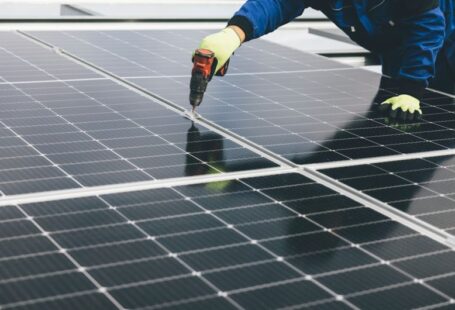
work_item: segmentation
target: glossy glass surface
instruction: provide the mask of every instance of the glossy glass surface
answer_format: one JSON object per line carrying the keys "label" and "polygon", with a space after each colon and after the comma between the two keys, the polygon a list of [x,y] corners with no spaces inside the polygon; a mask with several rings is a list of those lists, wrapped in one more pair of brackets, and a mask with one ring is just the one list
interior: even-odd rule
{"label": "glossy glass surface", "polygon": [[2,43],[2,48],[0,51],[0,66],[2,69],[0,84],[4,82],[48,81],[49,80],[68,79],[101,78],[97,74],[90,70],[75,63],[68,59],[58,56],[50,50],[42,47],[28,40],[13,32],[2,31],[0,34],[0,39]]}
{"label": "glossy glass surface", "polygon": [[2,52],[2,75],[0,81],[0,194],[9,195],[102,185],[209,174],[274,167],[273,163],[202,126],[197,125],[155,102],[138,94],[14,33],[6,32],[0,35],[4,42]]}
{"label": "glossy glass surface", "polygon": [[[362,70],[347,67],[329,59],[288,49],[259,39],[244,45],[232,59],[229,75],[222,78],[214,78],[210,84],[203,103],[198,110],[204,117],[298,164],[317,163],[447,149],[453,147],[454,136],[452,128],[455,123],[453,104],[453,99],[437,93],[426,92],[423,102],[424,118],[419,121],[405,124],[394,122],[377,112],[377,104],[394,95],[394,89],[378,90],[380,75]],[[55,45],[63,47],[73,53],[166,99],[189,110],[188,89],[191,67],[190,57],[192,51],[202,37],[211,31],[112,31],[108,32],[35,32],[38,37]]]}
{"label": "glossy glass surface", "polygon": [[455,228],[455,156],[441,156],[412,160],[407,160],[376,164],[324,170],[322,172],[346,184],[386,203],[421,220],[451,233]]}
{"label": "glossy glass surface", "polygon": [[[0,153],[1,160],[0,189],[7,195],[84,186],[92,186],[158,179],[219,173],[273,167],[273,163],[219,135],[182,117],[154,102],[108,80],[81,81],[3,85],[10,95],[3,100],[17,99],[14,106],[0,115],[3,126],[0,131],[2,135]],[[28,114],[21,113],[21,109],[27,109]]]}
{"label": "glossy glass surface", "polygon": [[[58,32],[34,31],[30,33],[54,45],[59,46],[119,76],[125,77],[164,76],[186,76],[190,74],[192,67],[191,58],[194,51],[205,36],[212,34],[213,30],[140,30],[136,31],[72,31]],[[326,59],[283,47],[279,45],[265,41],[257,40],[244,45],[236,52],[236,56],[230,63],[229,72],[233,73],[254,72],[273,72],[335,68],[346,68],[347,65],[326,60]]]}
{"label": "glossy glass surface", "polygon": [[[114,304],[87,278],[88,274],[107,290],[109,296],[125,308],[146,307],[162,307],[171,303],[184,308],[202,307],[231,308],[236,304],[248,309],[294,306],[304,307],[317,304],[319,308],[349,308],[345,300],[359,307],[379,305],[376,294],[396,298],[396,294],[419,294],[419,298],[408,301],[398,301],[400,305],[432,305],[447,301],[434,289],[448,290],[445,275],[454,271],[452,252],[447,248],[369,209],[298,174],[280,175],[93,197],[11,206],[4,213],[0,228],[0,276],[6,284],[1,284],[0,304],[4,307],[26,302],[29,306],[56,309],[74,304],[110,308]],[[413,284],[416,279],[433,279],[425,285]],[[326,288],[345,298],[334,305],[335,297]],[[48,233],[44,236],[37,225]],[[33,222],[25,218],[33,216]]]}
{"label": "glossy glass surface", "polygon": [[[35,308],[60,309],[76,305],[88,308],[114,308],[113,300],[125,308],[162,307],[216,309],[305,307],[321,309],[370,308],[417,308],[450,303],[453,278],[446,276],[454,273],[452,250],[338,193],[299,174],[280,175],[40,203],[0,208],[0,292],[0,308],[25,304]],[[6,64],[0,104],[0,190],[9,195],[42,191],[275,167],[273,163],[225,138],[112,81],[66,64],[58,55],[47,56],[25,48],[9,34],[17,46],[4,51],[16,70]],[[377,91],[380,76],[259,40],[243,46],[233,60],[229,77],[213,79],[199,112],[208,119],[299,164],[325,162],[453,148],[454,100],[428,91],[423,101],[424,119],[414,123],[396,124],[378,114],[373,103],[394,95],[393,89]],[[191,51],[208,31],[129,31],[95,32],[34,32],[38,36],[187,109]],[[455,161],[449,157],[326,170],[327,174],[441,228],[453,232]]]}

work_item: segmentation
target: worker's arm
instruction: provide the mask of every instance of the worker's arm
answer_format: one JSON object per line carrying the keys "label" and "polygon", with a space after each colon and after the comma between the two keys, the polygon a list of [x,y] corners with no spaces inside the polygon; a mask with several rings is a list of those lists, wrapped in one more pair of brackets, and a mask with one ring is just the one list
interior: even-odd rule
{"label": "worker's arm", "polygon": [[237,26],[243,30],[246,36],[246,41],[260,37],[291,21],[303,13],[304,9],[308,6],[305,0],[248,0],[240,9],[229,22],[229,25],[233,25]]}
{"label": "worker's arm", "polygon": [[214,53],[217,60],[216,73],[226,63],[238,47],[244,42],[261,36],[292,20],[301,14],[306,6],[304,0],[248,0],[240,9],[228,23],[228,27],[217,33],[207,36],[200,44],[199,48],[211,50]]}
{"label": "worker's arm", "polygon": [[[412,0],[404,0],[406,8],[397,26],[402,28],[403,34],[403,55],[398,78],[402,81],[401,88],[405,91],[412,92],[408,95],[420,96],[422,90],[428,86],[428,82],[435,74],[435,65],[438,54],[444,43],[445,31],[445,17],[439,7],[438,1],[428,0],[422,0],[418,1]],[[427,3],[428,8],[423,12],[419,12],[419,7],[415,3]],[[425,4],[420,10],[425,9]]]}
{"label": "worker's arm", "polygon": [[445,31],[445,20],[444,15],[439,7],[439,2],[434,0],[423,0],[419,1],[411,0],[403,0],[403,11],[396,25],[403,33],[403,39],[401,51],[401,61],[397,75],[393,77],[396,81],[398,85],[397,93],[401,96],[393,97],[382,103],[381,108],[389,113],[393,118],[397,117],[403,119],[411,119],[422,114],[420,107],[420,98],[428,84],[428,80],[435,76],[435,65],[438,54],[444,43]]}

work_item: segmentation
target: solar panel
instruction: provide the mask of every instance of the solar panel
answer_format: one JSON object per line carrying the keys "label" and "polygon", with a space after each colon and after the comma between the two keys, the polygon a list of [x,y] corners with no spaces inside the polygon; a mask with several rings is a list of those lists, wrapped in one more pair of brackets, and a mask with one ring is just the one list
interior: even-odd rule
{"label": "solar panel", "polygon": [[[362,197],[355,192],[342,191],[334,180],[351,171],[355,175],[341,180],[395,206],[450,233],[454,230],[449,226],[453,205],[451,158],[430,157],[416,161],[405,161],[408,170],[394,170],[394,162],[322,171],[330,176],[328,187],[299,173],[287,174],[284,167],[259,178],[257,169],[277,167],[252,146],[244,147],[230,139],[228,130],[221,135],[209,128],[193,122],[159,102],[47,50],[13,34],[9,50],[17,69],[2,77],[0,115],[0,188],[6,196],[0,206],[0,292],[0,308],[50,309],[75,308],[224,308],[228,309],[285,308],[349,309],[366,308],[439,308],[453,306],[453,248],[438,242],[425,228],[390,218],[361,203]],[[453,98],[427,91],[423,102],[424,120],[403,126],[390,123],[370,108],[380,79],[378,75],[259,40],[240,48],[227,78],[213,80],[200,111],[206,119],[298,164],[330,162],[427,151],[446,150],[453,148]],[[188,84],[191,52],[207,31],[97,31],[91,32],[32,32],[42,40],[62,48],[104,70],[132,82],[186,110],[188,106]],[[131,192],[85,192],[89,186],[121,184],[158,179],[155,189]],[[79,187],[71,197],[58,192],[46,200],[13,195]],[[249,177],[224,176],[223,181],[206,183],[191,176],[246,171]],[[393,89],[381,90],[380,97],[393,96]],[[180,176],[179,183],[159,180]],[[428,212],[427,201],[438,205]]]}
{"label": "solar panel", "polygon": [[[149,99],[66,59],[13,34],[8,34],[15,39],[6,38],[12,52],[21,47],[32,52],[39,51],[34,56],[22,55],[20,61],[26,64],[24,73],[12,78],[7,70],[0,83],[2,102],[0,109],[1,132],[0,147],[0,189],[4,195],[9,195],[158,179],[219,173],[273,167],[277,165],[230,140],[206,128],[193,122]],[[96,78],[80,78],[77,70],[73,71],[75,79],[61,79],[72,73],[73,66],[89,73]],[[38,80],[22,81],[25,76]],[[44,76],[34,75],[37,71]],[[33,49],[28,49],[28,44],[32,45]]]}
{"label": "solar panel", "polygon": [[[191,61],[192,53],[198,45],[201,39],[214,31],[201,30],[157,31],[67,31],[63,32],[47,31],[40,31],[26,32],[53,45],[58,46],[121,77],[168,76],[189,76],[192,66]],[[347,65],[327,60],[319,56],[304,53],[262,40],[257,40],[244,45],[236,52],[236,56],[232,61],[229,69],[231,74],[242,73],[295,71],[320,69],[347,68]]]}
{"label": "solar panel", "polygon": [[[73,199],[10,206],[17,216],[1,220],[0,252],[1,288],[0,303],[2,307],[25,306],[32,308],[61,309],[72,305],[102,308],[172,307],[179,308],[272,308],[313,306],[319,308],[381,307],[385,297],[388,303],[403,308],[449,305],[452,293],[445,284],[447,272],[453,273],[453,251],[434,241],[299,174],[282,174],[272,176]],[[425,268],[415,268],[424,261]],[[438,257],[435,262],[428,257]]]}
{"label": "solar panel", "polygon": [[[204,117],[298,164],[316,163],[450,149],[454,136],[453,99],[441,94],[428,91],[424,96],[423,105],[425,116],[422,120],[410,125],[400,126],[378,114],[373,104],[394,95],[393,89],[378,91],[380,75],[360,69],[338,67],[338,63],[324,58],[281,47],[259,40],[251,44],[245,44],[245,50],[255,56],[241,56],[242,50],[235,56],[236,68],[245,73],[228,75],[222,79],[214,79],[210,85],[204,102],[199,111]],[[196,46],[195,35],[188,32],[115,32],[108,32],[34,33],[38,37],[58,45],[106,70],[110,71],[119,76],[136,75],[136,65],[140,63],[145,68],[172,68],[178,66],[188,74],[191,64],[182,54],[191,50],[190,46]],[[188,108],[188,94],[189,76],[180,77],[171,69],[170,76],[162,69],[155,73],[163,76],[145,79],[140,70],[137,78],[128,78],[134,83],[184,108]],[[113,59],[121,59],[126,63],[117,68]],[[307,66],[306,72],[290,72],[286,70],[305,69],[301,65]],[[278,63],[276,58],[291,53]],[[261,71],[257,66],[258,63],[265,64]]]}
{"label": "solar panel", "polygon": [[[423,107],[425,116],[421,121],[406,125],[394,124],[378,113],[372,104],[377,94],[380,75],[360,70],[350,70],[323,72],[291,73],[280,75],[242,76],[227,77],[213,82],[200,111],[203,116],[299,164],[325,162],[448,149],[452,147],[453,135],[453,99],[435,93],[427,92]],[[135,83],[173,102],[185,105],[184,99],[187,94],[185,80],[173,81],[160,81],[137,79]],[[394,94],[390,91],[381,91],[377,97],[385,98]],[[174,91],[179,86],[181,91]]]}
{"label": "solar panel", "polygon": [[34,42],[27,40],[15,33],[2,31],[0,34],[0,60],[2,83],[9,82],[41,81],[63,79],[78,79],[101,78],[96,73],[65,58],[57,56],[50,51],[41,47]]}
{"label": "solar panel", "polygon": [[101,185],[175,177],[217,173],[275,166],[273,163],[200,125],[194,124],[189,120],[156,103],[109,80],[62,82],[48,83],[31,83],[7,86],[13,91],[17,91],[16,100],[25,102],[25,111],[20,111],[17,104],[11,111],[2,111],[0,118],[4,126],[5,146],[0,152],[3,158],[0,189],[7,195],[71,187]]}
{"label": "solar panel", "polygon": [[367,165],[322,170],[322,172],[344,183],[394,207],[427,223],[452,234],[455,234],[455,168],[454,156],[439,156],[419,159],[405,160]]}

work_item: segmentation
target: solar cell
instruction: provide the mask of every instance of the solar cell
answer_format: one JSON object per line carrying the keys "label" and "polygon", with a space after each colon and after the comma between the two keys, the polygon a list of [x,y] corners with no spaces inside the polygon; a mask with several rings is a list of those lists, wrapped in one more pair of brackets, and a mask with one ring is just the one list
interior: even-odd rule
{"label": "solar cell", "polygon": [[321,170],[321,172],[339,181],[404,212],[451,234],[455,234],[455,162],[453,156],[437,156],[418,159],[404,160],[366,165]]}
{"label": "solar cell", "polygon": [[[302,307],[330,308],[379,307],[385,295],[401,307],[449,305],[451,292],[447,291],[446,274],[453,273],[452,250],[337,193],[299,174],[280,174],[270,176],[98,196],[9,206],[20,214],[0,221],[4,225],[16,225],[9,235],[0,235],[0,247],[8,250],[1,251],[0,264],[2,295],[0,301],[1,307],[55,308],[85,304],[105,308],[167,307],[174,308],[216,307],[227,308],[261,308]],[[229,205],[233,197],[251,195],[249,199],[235,205]],[[325,210],[305,209],[315,203],[325,204]],[[207,198],[217,198],[219,203],[203,204]],[[374,232],[375,238],[357,239],[370,233]],[[359,234],[349,235],[345,231],[359,229]],[[426,268],[418,268],[424,262]],[[303,192],[296,197],[295,191]]]}

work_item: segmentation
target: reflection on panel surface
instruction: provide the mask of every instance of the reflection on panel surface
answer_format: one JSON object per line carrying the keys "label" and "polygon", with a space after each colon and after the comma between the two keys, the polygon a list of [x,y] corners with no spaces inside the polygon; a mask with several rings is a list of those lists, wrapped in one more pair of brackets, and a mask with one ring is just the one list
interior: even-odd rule
{"label": "reflection on panel surface", "polygon": [[[425,115],[422,120],[407,124],[394,123],[377,112],[375,103],[393,95],[393,90],[382,90],[378,92],[379,75],[361,70],[343,70],[341,71],[277,74],[264,75],[232,76],[214,80],[199,111],[203,116],[298,164],[325,162],[448,149],[453,147],[455,118],[453,99],[435,93],[427,92],[423,101],[423,110]],[[188,78],[170,78],[165,80],[145,79],[134,79],[135,83],[167,99],[186,107],[187,88]]]}
{"label": "reflection on panel surface", "polygon": [[400,161],[333,169],[322,170],[322,172],[342,182],[398,209],[434,226],[453,234],[455,233],[455,163],[454,156],[444,156],[440,157],[432,157],[421,159]]}
{"label": "reflection on panel surface", "polygon": [[[112,305],[106,296],[80,271],[80,267],[103,287],[110,296],[125,308],[154,307],[174,304],[186,308],[231,308],[236,304],[246,308],[278,308],[290,306],[350,307],[342,300],[336,300],[335,293],[359,308],[377,305],[381,296],[405,296],[400,305],[422,307],[448,302],[448,298],[433,287],[443,290],[444,275],[455,270],[451,263],[453,251],[299,174],[285,174],[272,176],[118,194],[12,206],[0,216],[0,270],[9,270],[1,278],[9,284],[1,285],[0,305],[10,306],[26,302],[35,307],[56,308],[82,302],[104,308]],[[435,287],[416,283],[415,278],[424,279],[432,277]],[[424,260],[431,254],[438,258],[436,262]],[[425,268],[415,268],[424,262]],[[422,298],[410,298],[416,294]]]}

